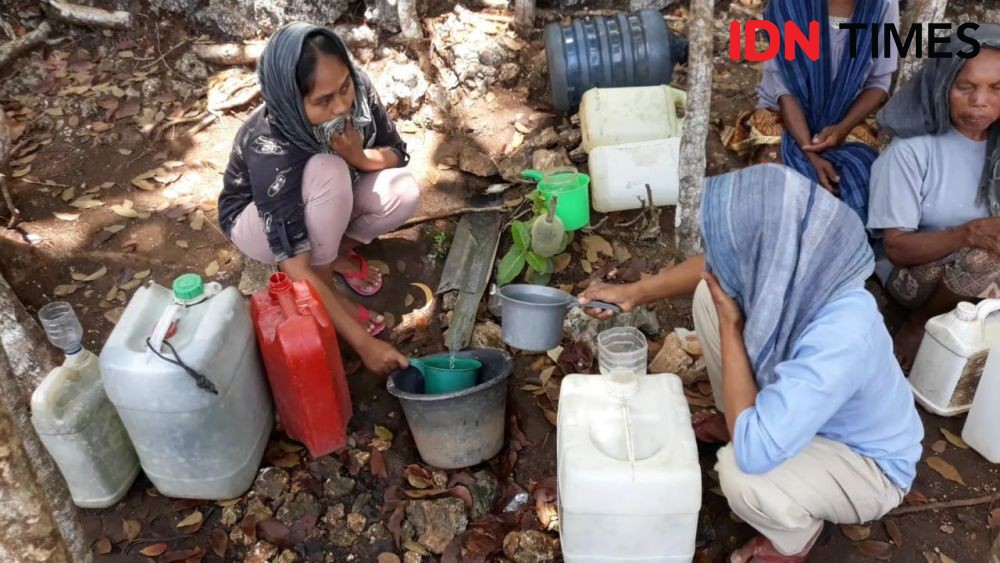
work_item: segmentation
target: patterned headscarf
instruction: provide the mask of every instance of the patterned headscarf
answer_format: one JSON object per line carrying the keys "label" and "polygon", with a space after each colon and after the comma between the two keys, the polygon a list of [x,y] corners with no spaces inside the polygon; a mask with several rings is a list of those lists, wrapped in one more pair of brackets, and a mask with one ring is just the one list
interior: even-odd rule
{"label": "patterned headscarf", "polygon": [[[329,138],[332,133],[343,131],[346,120],[343,116],[316,126],[311,124],[306,116],[303,98],[296,81],[296,69],[306,38],[313,33],[320,33],[330,38],[342,51],[354,83],[355,98],[350,117],[355,128],[362,132],[372,121],[371,110],[367,98],[367,94],[345,44],[336,34],[326,28],[301,22],[293,22],[282,27],[271,37],[260,57],[258,68],[259,81],[267,110],[273,124],[286,138],[301,149],[311,153],[330,153]],[[372,142],[370,137],[365,145]]]}
{"label": "patterned headscarf", "polygon": [[708,179],[705,185],[700,211],[708,269],[714,273],[724,290],[738,302],[745,317],[743,336],[757,382],[760,388],[775,381],[775,366],[789,359],[795,344],[818,310],[847,291],[861,287],[874,270],[874,258],[861,219],[852,209],[814,182],[789,167],[773,164],[763,164]]}

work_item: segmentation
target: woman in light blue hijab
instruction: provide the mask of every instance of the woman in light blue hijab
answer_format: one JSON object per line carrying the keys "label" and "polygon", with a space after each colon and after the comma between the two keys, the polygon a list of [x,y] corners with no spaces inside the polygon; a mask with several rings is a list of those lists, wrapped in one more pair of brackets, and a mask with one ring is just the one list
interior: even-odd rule
{"label": "woman in light blue hijab", "polygon": [[[707,180],[700,211],[706,253],[633,284],[594,287],[581,294],[582,304],[595,299],[617,303],[626,311],[654,301],[694,294],[693,316],[719,413],[704,411],[694,416],[695,434],[702,441],[729,443],[718,452],[719,481],[733,511],[761,534],[731,556],[731,561],[804,562],[826,520],[842,523],[860,523],[878,518],[899,504],[914,480],[923,431],[910,391],[892,351],[892,343],[874,299],[863,287],[874,268],[873,258],[861,220],[852,209],[812,181],[790,168],[768,163]],[[588,311],[598,317],[608,313]]]}

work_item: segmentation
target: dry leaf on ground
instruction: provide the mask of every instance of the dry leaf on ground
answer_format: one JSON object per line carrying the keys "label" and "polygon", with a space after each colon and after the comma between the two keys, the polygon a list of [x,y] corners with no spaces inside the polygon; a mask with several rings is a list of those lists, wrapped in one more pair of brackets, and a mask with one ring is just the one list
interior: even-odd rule
{"label": "dry leaf on ground", "polygon": [[612,245],[604,238],[599,235],[588,235],[581,240],[581,245],[587,256],[587,260],[592,263],[597,261],[600,253],[610,258],[614,256],[614,251]]}
{"label": "dry leaf on ground", "polygon": [[867,557],[885,561],[891,560],[894,552],[896,548],[891,543],[868,539],[854,545],[858,551]]}
{"label": "dry leaf on ground", "polygon": [[869,538],[871,534],[871,528],[868,526],[864,526],[852,524],[840,524],[839,526],[843,534],[848,538],[856,542],[865,540]]}
{"label": "dry leaf on ground", "polygon": [[105,537],[101,537],[98,541],[94,543],[93,548],[95,552],[100,555],[105,555],[110,553],[112,549],[112,545],[109,539]]}
{"label": "dry leaf on ground", "polygon": [[108,270],[106,266],[102,266],[97,270],[90,274],[83,274],[74,272],[71,275],[74,281],[89,282],[94,281],[102,277],[106,274]]}
{"label": "dry leaf on ground", "polygon": [[931,456],[924,461],[933,469],[943,477],[949,480],[963,485],[964,487],[966,484],[961,475],[955,467],[943,459],[941,458]]}
{"label": "dry leaf on ground", "polygon": [[934,453],[938,454],[942,454],[946,450],[947,446],[947,442],[944,440],[939,440],[932,444],[931,449]]}
{"label": "dry leaf on ground", "polygon": [[151,545],[139,551],[140,554],[149,557],[156,557],[164,553],[167,549],[168,545],[164,543],[160,543]]}
{"label": "dry leaf on ground", "polygon": [[945,439],[953,445],[958,448],[963,449],[969,449],[969,447],[964,441],[961,437],[953,433],[947,429],[942,427],[940,430]]}
{"label": "dry leaf on ground", "polygon": [[70,295],[77,291],[79,288],[79,286],[75,284],[64,284],[62,285],[57,285],[53,291],[53,295],[57,297],[62,297]]}
{"label": "dry leaf on ground", "polygon": [[902,547],[904,542],[902,531],[897,523],[891,519],[887,519],[883,521],[887,534],[892,541],[897,547]]}
{"label": "dry leaf on ground", "polygon": [[219,528],[217,528],[210,533],[210,542],[213,551],[219,558],[224,558],[229,542],[228,536],[224,530]]}
{"label": "dry leaf on ground", "polygon": [[995,508],[989,513],[987,525],[989,529],[1000,527],[1000,508]]}
{"label": "dry leaf on ground", "polygon": [[141,523],[137,520],[125,519],[123,521],[123,531],[126,537],[130,541],[136,539],[141,531],[142,527]]}
{"label": "dry leaf on ground", "polygon": [[194,525],[203,522],[203,515],[200,511],[196,510],[189,515],[176,525],[180,528]]}
{"label": "dry leaf on ground", "polygon": [[214,260],[208,264],[208,265],[205,269],[205,273],[206,277],[214,277],[219,271],[220,267],[217,261]]}
{"label": "dry leaf on ground", "polygon": [[69,222],[78,220],[81,214],[76,213],[53,212],[53,216],[58,219],[63,221],[67,221]]}

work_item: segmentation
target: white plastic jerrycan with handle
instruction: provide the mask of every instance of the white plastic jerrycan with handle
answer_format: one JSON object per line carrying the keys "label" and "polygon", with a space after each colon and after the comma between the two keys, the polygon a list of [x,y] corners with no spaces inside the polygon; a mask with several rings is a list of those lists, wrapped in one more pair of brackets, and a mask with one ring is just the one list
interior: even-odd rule
{"label": "white plastic jerrycan with handle", "polygon": [[965,442],[993,464],[1000,464],[1000,404],[1000,343],[994,343],[988,355],[976,393],[962,432],[962,437]]}
{"label": "white plastic jerrycan with handle", "polygon": [[65,302],[52,302],[42,307],[38,314],[49,341],[66,352],[65,362],[50,372],[32,394],[31,403],[32,423],[42,443],[57,465],[67,484],[74,503],[82,508],[103,508],[111,506],[124,497],[139,471],[139,461],[125,429],[103,388],[97,356],[82,347],[82,328],[70,304]]}
{"label": "white plastic jerrycan with handle", "polygon": [[653,562],[690,563],[694,555],[698,515],[701,503],[701,474],[688,407],[679,377],[672,374],[634,376],[574,375],[565,377],[561,384],[557,426],[557,466],[562,550],[566,562]]}
{"label": "white plastic jerrycan with handle", "polygon": [[599,147],[590,152],[589,159],[592,205],[594,210],[604,213],[642,208],[649,205],[650,193],[653,206],[675,205],[679,196],[679,161],[680,137],[661,139]]}
{"label": "white plastic jerrycan with handle", "polygon": [[196,274],[186,274],[173,281],[173,292],[154,283],[137,290],[103,349],[100,358],[105,387],[135,445],[144,471],[161,494],[172,497],[217,500],[239,497],[251,486],[272,428],[272,405],[259,357],[251,318],[244,298],[235,287],[223,289],[216,283],[205,284]]}
{"label": "white plastic jerrycan with handle", "polygon": [[613,88],[593,88],[584,93],[579,112],[583,147],[589,154],[594,148],[681,136],[684,119],[677,114],[686,107],[687,93],[664,85],[652,86]]}
{"label": "white plastic jerrycan with handle", "polygon": [[962,301],[953,311],[931,318],[925,326],[925,333],[909,376],[909,382],[917,400],[925,409],[940,416],[952,416],[966,412],[971,406],[990,347],[1000,342],[1000,324],[994,319],[987,320],[990,314],[1000,310],[1000,299],[986,299],[976,305]]}

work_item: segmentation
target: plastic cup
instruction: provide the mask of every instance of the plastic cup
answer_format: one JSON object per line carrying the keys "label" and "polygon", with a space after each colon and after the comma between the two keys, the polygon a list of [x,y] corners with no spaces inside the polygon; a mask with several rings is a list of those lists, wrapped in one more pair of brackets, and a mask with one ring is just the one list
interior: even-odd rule
{"label": "plastic cup", "polygon": [[546,202],[551,202],[553,196],[558,196],[558,204],[556,210],[556,214],[563,222],[566,232],[574,231],[586,226],[590,223],[590,198],[589,189],[590,179],[588,175],[578,172],[575,167],[559,167],[542,172],[537,170],[527,170],[523,172],[522,176],[536,181],[538,189]]}
{"label": "plastic cup", "polygon": [[424,374],[425,394],[437,394],[457,392],[477,385],[479,371],[482,367],[482,363],[474,359],[463,357],[437,356],[429,358],[411,359],[410,364]]}
{"label": "plastic cup", "polygon": [[633,379],[647,374],[647,342],[643,333],[636,328],[628,327],[611,328],[598,334],[598,360],[600,373],[615,380],[622,379],[621,383],[626,383],[628,379]]}

